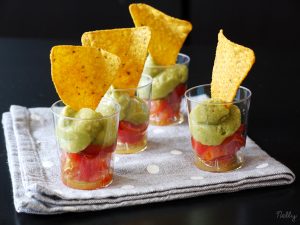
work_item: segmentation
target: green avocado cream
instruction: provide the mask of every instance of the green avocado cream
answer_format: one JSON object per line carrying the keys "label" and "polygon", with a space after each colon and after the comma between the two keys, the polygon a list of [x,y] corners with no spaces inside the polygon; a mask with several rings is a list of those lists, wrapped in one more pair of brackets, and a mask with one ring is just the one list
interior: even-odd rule
{"label": "green avocado cream", "polygon": [[194,139],[202,144],[212,146],[221,144],[225,139],[233,134],[237,131],[241,124],[241,115],[240,111],[238,107],[234,105],[229,105],[219,104],[223,102],[217,100],[209,99],[199,104],[190,112],[189,119],[190,130],[192,135]]}
{"label": "green avocado cream", "polygon": [[165,97],[172,92],[175,88],[177,86],[181,83],[185,83],[188,77],[188,68],[187,66],[182,64],[178,64],[170,66],[160,66],[156,64],[153,60],[150,55],[149,55],[146,60],[144,69],[144,73],[149,75],[153,78],[152,87],[152,98],[153,100],[160,99]]}
{"label": "green avocado cream", "polygon": [[119,103],[121,107],[120,116],[120,121],[122,120],[127,121],[136,125],[141,124],[149,120],[149,110],[147,105],[145,101],[138,97],[134,96],[135,97],[130,97],[129,93],[125,91],[121,91],[115,90],[117,91],[111,91],[109,95],[109,96]]}
{"label": "green avocado cream", "polygon": [[97,144],[103,147],[110,146],[115,142],[117,134],[116,129],[117,131],[118,126],[113,118],[103,118],[105,115],[105,112],[109,114],[109,109],[104,109],[102,110],[104,113],[98,112],[88,108],[83,108],[78,111],[74,111],[71,107],[65,106],[61,112],[59,118],[56,132],[60,147],[65,151],[73,153],[77,153],[85,149],[88,145],[93,144]]}

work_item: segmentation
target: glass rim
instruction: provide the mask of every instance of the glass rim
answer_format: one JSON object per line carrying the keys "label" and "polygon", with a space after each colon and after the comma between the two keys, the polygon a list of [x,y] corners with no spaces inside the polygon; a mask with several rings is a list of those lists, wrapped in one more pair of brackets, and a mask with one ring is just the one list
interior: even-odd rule
{"label": "glass rim", "polygon": [[61,100],[59,100],[55,102],[51,105],[50,109],[53,115],[57,116],[58,117],[71,120],[82,121],[99,121],[105,119],[111,118],[115,116],[120,113],[121,107],[119,103],[113,99],[111,98],[103,97],[100,102],[103,100],[105,101],[109,101],[114,103],[117,107],[116,112],[115,112],[112,114],[105,116],[100,117],[102,118],[92,119],[85,119],[70,117],[61,115],[53,110],[53,108],[59,103],[63,103],[66,107],[67,105]]}
{"label": "glass rim", "polygon": [[130,91],[142,89],[147,87],[151,85],[153,81],[153,78],[149,75],[145,73],[143,73],[141,77],[141,78],[143,77],[147,77],[149,80],[149,82],[141,86],[139,86],[135,88],[113,88],[112,90],[108,90],[108,92],[113,91]]}
{"label": "glass rim", "polygon": [[178,65],[185,65],[189,64],[190,60],[190,57],[186,54],[182,53],[178,53],[177,57],[178,59],[178,56],[182,56],[183,58],[188,59],[185,62],[181,63],[177,63],[170,65],[156,65],[146,66],[145,64],[145,68],[168,68]]}
{"label": "glass rim", "polygon": [[[214,105],[220,105],[231,104],[235,104],[240,103],[246,101],[250,99],[252,95],[252,92],[247,88],[243,86],[239,86],[238,90],[240,89],[244,90],[250,94],[246,97],[242,99],[229,102],[219,103],[209,103],[207,104]],[[202,101],[196,100],[194,100],[190,97],[186,95],[193,90],[198,88],[200,87],[204,87],[211,86],[211,84],[204,84],[202,85],[198,85],[188,89],[188,90],[185,91],[184,95],[186,99],[192,102],[199,103],[203,103],[203,99]]]}

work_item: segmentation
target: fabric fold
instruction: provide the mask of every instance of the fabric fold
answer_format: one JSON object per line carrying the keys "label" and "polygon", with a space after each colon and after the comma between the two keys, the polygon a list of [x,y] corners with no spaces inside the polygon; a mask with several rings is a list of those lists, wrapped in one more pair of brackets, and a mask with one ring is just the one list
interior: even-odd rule
{"label": "fabric fold", "polygon": [[[187,123],[176,126],[158,127],[150,126],[148,132],[148,149],[142,153],[130,155],[115,155],[115,162],[114,181],[109,187],[92,191],[84,191],[68,188],[60,181],[60,174],[58,152],[55,139],[53,119],[49,108],[27,108],[20,106],[11,106],[10,111],[3,114],[2,121],[5,136],[8,162],[12,182],[14,203],[17,212],[36,214],[54,214],[68,212],[78,212],[99,210],[187,198],[211,194],[226,193],[248,189],[291,184],[295,180],[295,176],[291,170],[271,157],[249,138],[244,151],[245,162],[242,168],[231,172],[223,173],[210,173],[199,170],[193,164],[193,154],[190,143],[189,129]],[[148,168],[153,165],[159,168],[158,172],[154,173]]]}

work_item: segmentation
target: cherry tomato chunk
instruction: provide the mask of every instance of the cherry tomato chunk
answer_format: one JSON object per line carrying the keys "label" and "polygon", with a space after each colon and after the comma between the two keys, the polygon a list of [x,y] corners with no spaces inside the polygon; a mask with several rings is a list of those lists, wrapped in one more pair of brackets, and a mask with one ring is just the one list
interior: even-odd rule
{"label": "cherry tomato chunk", "polygon": [[180,112],[180,103],[186,89],[186,85],[184,84],[179,84],[169,95],[162,99],[154,100],[151,101],[150,118],[150,120],[154,121],[158,121],[158,124],[162,125],[166,125],[172,123],[174,120],[174,118],[178,117]]}
{"label": "cherry tomato chunk", "polygon": [[103,147],[96,145],[91,144],[87,148],[82,151],[78,153],[72,153],[66,152],[62,150],[61,161],[61,171],[64,183],[74,188],[83,189],[95,189],[100,187],[104,184],[109,183],[112,178],[111,162],[112,158],[112,154],[115,149],[116,144],[107,147]]}
{"label": "cherry tomato chunk", "polygon": [[148,122],[142,124],[136,125],[126,121],[120,121],[119,125],[118,134],[118,140],[123,143],[134,144],[139,142],[144,138],[146,130],[148,126]]}
{"label": "cherry tomato chunk", "polygon": [[239,129],[232,135],[231,136],[226,138],[221,144],[216,146],[212,146],[204,145],[197,141],[192,137],[191,139],[192,145],[193,148],[200,158],[206,161],[216,160],[216,159],[235,154],[241,147],[245,146],[245,139],[243,136],[244,129],[244,125],[241,125]]}

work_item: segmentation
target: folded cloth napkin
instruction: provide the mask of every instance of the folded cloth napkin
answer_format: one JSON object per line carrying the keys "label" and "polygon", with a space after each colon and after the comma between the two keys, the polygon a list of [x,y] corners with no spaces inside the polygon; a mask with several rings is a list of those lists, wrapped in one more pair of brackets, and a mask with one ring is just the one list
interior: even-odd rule
{"label": "folded cloth napkin", "polygon": [[223,173],[212,173],[199,170],[193,164],[193,153],[191,148],[189,132],[187,123],[175,126],[160,127],[150,126],[148,132],[148,149],[142,153],[129,155],[115,155],[115,169],[113,182],[109,187],[97,190],[89,191],[76,190],[64,186],[60,178],[59,161],[54,130],[53,119],[49,108],[27,108],[19,106],[11,106],[10,111],[3,114],[2,120],[6,142],[8,162],[12,183],[14,204],[17,212],[22,212],[36,214],[54,214],[68,212],[76,212],[98,210],[156,202],[193,197],[204,195],[238,191],[246,189],[289,184],[295,180],[295,174],[285,166],[271,157],[262,150],[248,137],[245,151],[245,163],[242,168],[231,172]]}

